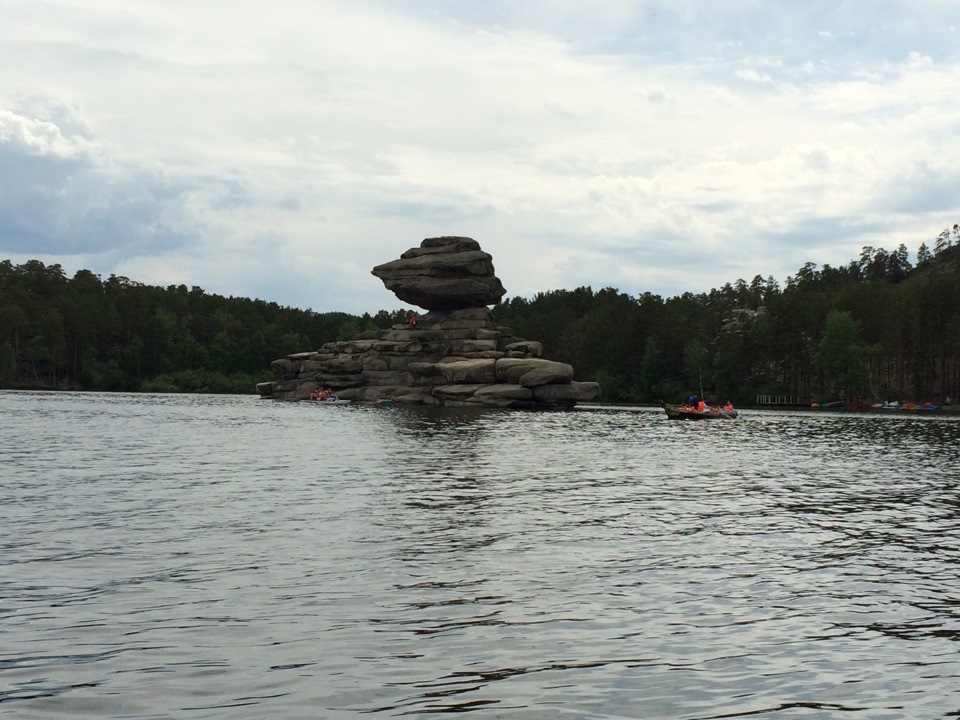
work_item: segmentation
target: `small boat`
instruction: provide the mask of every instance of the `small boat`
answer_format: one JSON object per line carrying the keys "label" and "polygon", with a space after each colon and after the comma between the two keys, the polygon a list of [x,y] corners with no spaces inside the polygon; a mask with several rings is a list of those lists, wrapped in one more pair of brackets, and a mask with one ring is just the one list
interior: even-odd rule
{"label": "small boat", "polygon": [[388,398],[378,397],[373,404],[378,407],[391,407],[396,405],[396,402],[392,399]]}
{"label": "small boat", "polygon": [[335,397],[334,398],[324,399],[307,399],[303,401],[313,404],[320,405],[346,405],[351,403],[352,401],[348,399],[342,399]]}
{"label": "small boat", "polygon": [[691,408],[687,406],[675,405],[669,405],[663,402],[662,406],[668,418],[674,420],[709,420],[724,419],[729,420],[738,418],[738,412],[735,410],[728,411],[721,408],[710,408],[702,412]]}

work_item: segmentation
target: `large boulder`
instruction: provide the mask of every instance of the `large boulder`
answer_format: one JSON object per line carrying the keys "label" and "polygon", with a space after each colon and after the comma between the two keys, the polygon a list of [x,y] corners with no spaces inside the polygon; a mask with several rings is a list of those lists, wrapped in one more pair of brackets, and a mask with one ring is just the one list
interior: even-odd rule
{"label": "large boulder", "polygon": [[535,400],[544,405],[552,403],[564,405],[573,405],[579,402],[584,402],[596,399],[600,394],[600,385],[595,382],[569,382],[571,383],[545,385],[532,388],[533,396]]}
{"label": "large boulder", "polygon": [[493,407],[531,407],[535,404],[532,399],[533,395],[531,389],[515,385],[501,384],[483,386],[473,394],[473,398],[480,401],[482,405]]}
{"label": "large boulder", "polygon": [[501,282],[495,275],[491,256],[480,249],[480,244],[471,238],[446,236],[424,239],[420,247],[408,250],[398,259],[375,267],[372,271],[401,301],[429,310],[449,311],[497,304],[506,292]]}
{"label": "large boulder", "polygon": [[529,387],[533,387],[556,383],[570,383],[574,377],[574,368],[569,364],[537,358],[504,358],[496,361],[496,376],[499,381]]}
{"label": "large boulder", "polygon": [[496,382],[495,359],[470,359],[461,361],[448,363],[441,363],[436,366],[444,378],[447,384],[466,384],[477,383],[488,384]]}
{"label": "large boulder", "polygon": [[599,397],[600,389],[596,383],[574,382],[573,366],[543,358],[543,344],[518,337],[508,327],[498,326],[488,305],[497,304],[506,291],[494,274],[491,257],[473,239],[461,237],[442,237],[425,239],[419,247],[404,252],[400,259],[375,267],[373,273],[404,302],[429,310],[413,324],[401,323],[386,329],[364,331],[352,340],[325,343],[318,351],[295,353],[270,363],[277,379],[256,385],[261,396],[282,400],[306,399],[315,388],[326,386],[338,392],[342,398],[365,403],[388,398],[399,404],[508,408],[562,408]]}

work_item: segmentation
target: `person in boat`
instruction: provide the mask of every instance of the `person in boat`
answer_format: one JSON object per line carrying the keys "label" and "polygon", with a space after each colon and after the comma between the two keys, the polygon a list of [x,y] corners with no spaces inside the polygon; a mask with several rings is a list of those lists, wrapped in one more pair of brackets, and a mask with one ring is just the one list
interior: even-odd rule
{"label": "person in boat", "polygon": [[734,408],[731,401],[727,400],[723,407],[723,411],[727,413],[732,413],[734,410]]}
{"label": "person in boat", "polygon": [[697,412],[703,413],[708,411],[708,407],[703,399],[700,399],[696,404],[696,408]]}
{"label": "person in boat", "polygon": [[319,389],[315,389],[310,393],[309,398],[311,400],[317,400],[319,396]]}

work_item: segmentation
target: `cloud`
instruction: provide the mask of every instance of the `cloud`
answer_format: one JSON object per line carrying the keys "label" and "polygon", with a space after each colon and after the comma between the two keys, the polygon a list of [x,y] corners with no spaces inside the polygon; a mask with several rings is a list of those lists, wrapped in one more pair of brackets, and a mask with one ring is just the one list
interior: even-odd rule
{"label": "cloud", "polygon": [[149,3],[91,0],[81,10],[59,0],[13,0],[0,46],[0,86],[38,94],[0,96],[0,200],[0,252],[57,261],[67,257],[146,282],[196,284],[222,294],[255,295],[292,305],[363,313],[398,304],[368,272],[430,235],[473,235],[491,254],[510,296],[586,284],[666,294],[702,289],[758,274],[785,278],[806,261],[834,263],[857,256],[861,245],[913,247],[960,214],[951,159],[960,151],[960,72],[947,4],[895,2],[871,13],[823,3],[815,11],[765,3],[637,2],[605,3],[414,0],[400,4],[363,0],[351,4],[287,0],[271,14],[251,13],[245,5],[212,0],[171,12]]}
{"label": "cloud", "polygon": [[741,79],[751,83],[764,84],[768,84],[772,83],[772,79],[769,75],[761,73],[754,68],[744,68],[736,71],[736,76]]}
{"label": "cloud", "polygon": [[187,236],[177,228],[177,208],[173,207],[183,191],[159,173],[145,168],[127,166],[97,142],[79,108],[33,96],[24,103],[26,110],[0,106],[0,167],[5,168],[0,179],[0,250],[13,253],[57,254],[108,253],[117,257],[147,246],[153,251],[171,249],[183,243]]}

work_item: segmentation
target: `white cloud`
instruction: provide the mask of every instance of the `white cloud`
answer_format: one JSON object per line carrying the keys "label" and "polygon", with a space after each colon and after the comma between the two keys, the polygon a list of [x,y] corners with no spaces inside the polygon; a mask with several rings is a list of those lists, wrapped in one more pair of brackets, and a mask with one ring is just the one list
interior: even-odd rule
{"label": "white cloud", "polygon": [[892,247],[913,234],[912,248],[960,215],[951,159],[959,150],[958,57],[926,42],[932,32],[949,38],[948,6],[895,4],[866,17],[839,9],[823,18],[769,4],[507,2],[315,2],[283,0],[266,12],[261,4],[215,0],[172,9],[141,1],[13,0],[0,33],[0,86],[32,94],[0,96],[0,154],[7,170],[0,180],[0,256],[37,257],[161,284],[180,283],[323,310],[371,311],[399,304],[368,271],[433,234],[467,234],[489,251],[510,295],[589,284],[665,294],[702,289],[761,273],[782,279],[807,261],[836,263],[854,258],[863,244]]}
{"label": "white cloud", "polygon": [[[9,152],[27,155],[55,157],[66,160],[96,160],[97,148],[84,134],[75,133],[66,136],[56,122],[38,117],[28,117],[0,107],[0,142]],[[65,127],[65,131],[69,132],[69,128]]]}
{"label": "white cloud", "polygon": [[43,99],[33,95],[26,104],[35,114],[0,106],[0,218],[0,236],[4,251],[22,254],[53,255],[85,253],[105,254],[115,259],[131,252],[154,252],[178,245],[184,237],[178,226],[188,224],[175,200],[184,192],[154,167],[125,163],[96,141],[78,108],[71,108],[52,101],[44,106]]}
{"label": "white cloud", "polygon": [[761,73],[754,68],[743,68],[736,71],[735,75],[739,78],[748,82],[760,84],[769,84],[773,81],[769,75]]}

